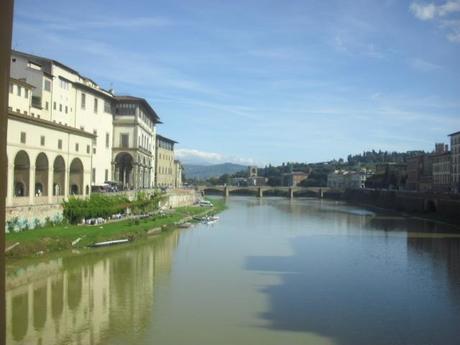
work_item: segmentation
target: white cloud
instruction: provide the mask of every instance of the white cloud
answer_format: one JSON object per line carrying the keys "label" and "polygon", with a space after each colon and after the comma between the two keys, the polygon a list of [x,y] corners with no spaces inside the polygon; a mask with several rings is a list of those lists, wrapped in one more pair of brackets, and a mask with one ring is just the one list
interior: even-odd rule
{"label": "white cloud", "polygon": [[182,148],[181,150],[180,148],[175,150],[175,156],[184,163],[195,164],[214,164],[227,163],[227,162],[246,165],[251,165],[255,164],[254,160],[250,158],[244,158],[233,156],[228,156],[218,153],[202,151],[194,149]]}
{"label": "white cloud", "polygon": [[173,24],[171,20],[164,17],[142,16],[129,18],[113,16],[108,17],[106,16],[102,17],[94,16],[84,20],[67,15],[66,17],[56,16],[51,16],[43,13],[39,13],[19,11],[17,14],[19,18],[29,21],[36,21],[48,29],[53,30],[60,31],[64,30],[71,31],[106,29],[140,29],[169,26]]}
{"label": "white cloud", "polygon": [[427,4],[413,3],[409,6],[411,11],[418,19],[425,20],[429,20],[433,19],[436,15],[436,6],[433,4]]}
{"label": "white cloud", "polygon": [[414,2],[410,5],[410,9],[413,14],[419,19],[424,20],[431,20],[437,17],[443,17],[455,12],[460,12],[460,1],[455,0],[453,1],[448,1],[444,4],[438,5],[431,3],[426,4],[424,3]]}
{"label": "white cloud", "polygon": [[410,6],[410,10],[414,15],[417,18],[424,21],[434,21],[438,23],[441,28],[447,30],[446,36],[448,40],[454,43],[460,43],[460,20],[444,19],[440,18],[446,17],[460,11],[460,0],[452,0],[440,5],[437,5],[432,3],[426,4],[425,3],[413,2]]}
{"label": "white cloud", "polygon": [[411,67],[417,70],[425,72],[430,72],[438,70],[442,68],[441,66],[435,64],[419,58],[415,58],[410,61],[410,63]]}

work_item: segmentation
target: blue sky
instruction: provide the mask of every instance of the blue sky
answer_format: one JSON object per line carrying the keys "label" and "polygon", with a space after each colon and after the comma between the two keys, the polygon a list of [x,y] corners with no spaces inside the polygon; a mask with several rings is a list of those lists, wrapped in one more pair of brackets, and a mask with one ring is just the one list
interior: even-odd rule
{"label": "blue sky", "polygon": [[234,162],[264,164],[291,161],[314,162],[338,158],[372,149],[404,151],[418,149],[431,150],[435,142],[447,142],[447,135],[460,129],[460,0],[425,2],[394,0],[314,1],[303,0],[265,1],[170,0],[164,1],[52,1],[16,0],[13,45],[15,49],[49,57],[70,65],[106,88],[113,87],[118,94],[128,94],[147,98],[164,123],[158,127],[159,132],[180,142],[177,154],[183,161]]}

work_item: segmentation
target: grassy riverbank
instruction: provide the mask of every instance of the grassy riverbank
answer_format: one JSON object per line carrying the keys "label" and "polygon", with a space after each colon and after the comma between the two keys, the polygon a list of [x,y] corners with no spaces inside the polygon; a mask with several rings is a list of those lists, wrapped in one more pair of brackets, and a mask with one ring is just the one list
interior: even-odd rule
{"label": "grassy riverbank", "polygon": [[[6,253],[6,257],[25,257],[49,253],[74,248],[81,248],[86,247],[96,242],[127,238],[134,240],[148,237],[153,233],[170,230],[176,228],[178,223],[191,219],[191,217],[220,212],[225,208],[225,204],[223,200],[212,200],[214,207],[210,208],[202,208],[197,206],[183,207],[177,208],[165,215],[156,215],[148,218],[136,220],[132,219],[127,219],[115,222],[92,226],[86,225],[73,225],[65,224],[6,234],[6,249],[17,243],[20,243]],[[80,238],[79,242],[73,245],[71,244]]]}

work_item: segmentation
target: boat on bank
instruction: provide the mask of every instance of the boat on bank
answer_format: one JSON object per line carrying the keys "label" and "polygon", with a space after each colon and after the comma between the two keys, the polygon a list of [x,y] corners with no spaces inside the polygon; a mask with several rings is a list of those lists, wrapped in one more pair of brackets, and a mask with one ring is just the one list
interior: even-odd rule
{"label": "boat on bank", "polygon": [[97,242],[91,245],[91,247],[102,247],[116,245],[125,243],[129,242],[129,239],[120,239],[118,240],[113,240],[109,241]]}

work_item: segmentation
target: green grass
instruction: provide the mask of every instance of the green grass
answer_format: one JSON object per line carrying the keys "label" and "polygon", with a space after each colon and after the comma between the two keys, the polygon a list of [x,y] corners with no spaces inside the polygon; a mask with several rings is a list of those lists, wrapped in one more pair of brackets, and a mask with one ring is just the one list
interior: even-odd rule
{"label": "green grass", "polygon": [[[206,209],[194,206],[177,208],[167,215],[162,216],[158,215],[153,217],[136,221],[132,220],[124,220],[117,222],[91,226],[85,225],[61,225],[14,233],[6,234],[6,248],[18,242],[21,244],[5,254],[8,257],[19,257],[32,256],[39,252],[47,253],[62,250],[73,248],[82,248],[97,242],[124,238],[128,238],[132,240],[149,236],[147,233],[150,229],[160,228],[164,231],[177,227],[174,224],[187,218],[208,213],[216,213],[222,211],[225,207],[224,200],[212,200],[214,207]],[[72,248],[72,242],[81,237],[80,242]]]}

